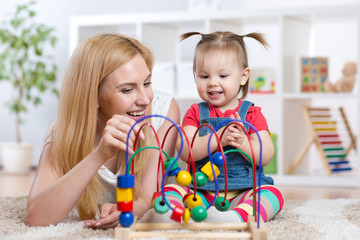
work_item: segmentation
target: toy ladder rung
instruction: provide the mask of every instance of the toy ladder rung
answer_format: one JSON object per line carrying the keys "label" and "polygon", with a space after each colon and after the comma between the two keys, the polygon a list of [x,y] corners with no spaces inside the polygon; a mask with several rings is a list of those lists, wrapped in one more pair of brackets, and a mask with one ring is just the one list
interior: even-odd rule
{"label": "toy ladder rung", "polygon": [[348,171],[352,170],[352,168],[350,167],[346,167],[348,168],[336,168],[330,170],[333,172]]}
{"label": "toy ladder rung", "polygon": [[332,161],[328,163],[331,165],[346,164],[350,163],[349,162],[349,161],[344,160],[346,161]]}
{"label": "toy ladder rung", "polygon": [[318,137],[321,138],[335,138],[340,136],[337,134],[318,134]]}
{"label": "toy ladder rung", "polygon": [[336,155],[326,155],[326,158],[345,158],[346,156],[346,154],[340,154]]}
{"label": "toy ladder rung", "polygon": [[333,148],[323,148],[323,149],[325,152],[330,151],[344,151],[344,148],[342,147],[337,147]]}

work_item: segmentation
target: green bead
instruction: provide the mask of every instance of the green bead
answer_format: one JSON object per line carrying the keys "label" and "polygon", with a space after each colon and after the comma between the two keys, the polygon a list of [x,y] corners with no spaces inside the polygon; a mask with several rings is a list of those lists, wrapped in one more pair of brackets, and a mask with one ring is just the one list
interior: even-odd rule
{"label": "green bead", "polygon": [[228,198],[227,200],[226,198],[224,203],[224,197],[217,197],[215,201],[215,206],[217,210],[222,211],[227,211],[229,209],[230,205],[229,200],[228,202]]}
{"label": "green bead", "polygon": [[192,219],[196,222],[200,222],[204,221],[207,217],[207,213],[206,209],[202,206],[198,206],[194,208],[191,211],[191,215]]}
{"label": "green bead", "polygon": [[157,213],[163,214],[167,212],[168,210],[169,212],[169,206],[165,203],[166,202],[161,200],[163,200],[162,197],[159,197],[155,199],[154,204],[154,208]]}
{"label": "green bead", "polygon": [[[166,160],[164,164],[165,170],[167,170],[173,162],[174,161],[175,161],[175,158],[171,158],[167,160]],[[170,172],[176,169],[178,166],[179,165],[178,162],[175,162],[175,164],[173,166],[169,172]]]}
{"label": "green bead", "polygon": [[195,176],[196,180],[196,185],[197,187],[201,187],[205,185],[206,185],[207,181],[208,180],[206,175],[202,172],[196,172]]}

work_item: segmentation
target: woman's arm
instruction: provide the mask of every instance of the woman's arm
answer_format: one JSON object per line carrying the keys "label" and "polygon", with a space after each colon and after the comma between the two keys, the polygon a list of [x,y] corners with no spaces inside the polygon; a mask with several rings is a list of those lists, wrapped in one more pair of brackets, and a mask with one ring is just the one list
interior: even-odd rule
{"label": "woman's arm", "polygon": [[88,156],[61,178],[58,177],[50,165],[50,154],[51,144],[47,144],[44,148],[40,158],[34,181],[30,191],[28,199],[25,219],[25,223],[32,226],[44,226],[52,224],[56,224],[62,221],[74,207],[84,190],[100,167],[102,162],[98,160],[97,152],[94,152]]}
{"label": "woman's arm", "polygon": [[[28,199],[25,220],[26,224],[33,226],[44,226],[61,222],[69,213],[74,207],[85,189],[97,172],[100,167],[107,161],[113,158],[117,152],[126,150],[126,135],[135,121],[125,116],[115,115],[109,120],[108,120],[104,129],[102,138],[96,148],[86,157],[79,162],[76,166],[63,176],[59,177],[50,164],[51,148],[51,144],[47,144],[44,148],[40,158],[37,171]],[[135,138],[135,134],[131,134],[131,143]],[[134,128],[136,134],[139,130],[139,125]],[[127,133],[120,138],[120,132]]]}
{"label": "woman's arm", "polygon": [[[134,203],[133,211],[135,216],[142,216],[150,209],[153,193],[157,191],[157,176],[158,156],[158,152],[155,150],[150,150],[149,158],[146,169],[147,169],[144,174],[141,185],[142,190],[138,199]],[[97,220],[89,220],[85,221],[86,225],[93,228],[106,228],[115,227],[118,223],[118,218],[120,213],[117,209],[116,204],[104,204],[101,209],[101,219]],[[173,156],[175,151],[175,141],[178,133],[176,129],[177,128],[173,128],[168,134],[163,150],[170,156]],[[167,115],[167,117],[171,119],[178,124],[180,120],[180,114],[179,107],[176,101],[172,99]],[[160,141],[162,141],[167,131],[172,126],[172,122],[166,121],[165,120],[163,124],[157,132]],[[153,146],[157,146],[157,143],[154,139],[151,145]],[[161,187],[161,178],[159,183]]]}

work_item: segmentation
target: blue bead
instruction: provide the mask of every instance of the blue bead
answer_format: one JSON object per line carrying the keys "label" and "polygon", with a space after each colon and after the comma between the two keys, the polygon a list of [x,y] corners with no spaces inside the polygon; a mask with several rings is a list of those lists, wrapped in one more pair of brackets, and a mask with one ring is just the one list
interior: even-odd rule
{"label": "blue bead", "polygon": [[120,188],[133,188],[134,186],[134,175],[130,175],[132,174],[128,175],[119,175],[117,178],[117,187]]}
{"label": "blue bead", "polygon": [[[221,152],[216,152],[212,157],[213,163],[218,166],[219,166],[219,167],[224,165],[222,154]],[[224,153],[225,158],[225,162],[227,162],[227,157]]]}
{"label": "blue bead", "polygon": [[129,227],[133,224],[134,220],[134,216],[132,212],[122,212],[119,217],[119,222],[122,227]]}
{"label": "blue bead", "polygon": [[180,166],[179,168],[178,166],[177,168],[173,170],[168,173],[169,176],[176,176],[181,170]]}

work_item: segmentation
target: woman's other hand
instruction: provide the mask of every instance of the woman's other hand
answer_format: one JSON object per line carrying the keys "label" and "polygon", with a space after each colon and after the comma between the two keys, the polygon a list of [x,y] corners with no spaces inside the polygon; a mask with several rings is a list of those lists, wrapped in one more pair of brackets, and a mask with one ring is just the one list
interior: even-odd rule
{"label": "woman's other hand", "polygon": [[121,212],[117,210],[117,204],[106,203],[102,205],[100,215],[100,219],[98,220],[85,220],[84,223],[86,226],[95,229],[104,229],[113,228],[117,226],[119,224],[118,220]]}

